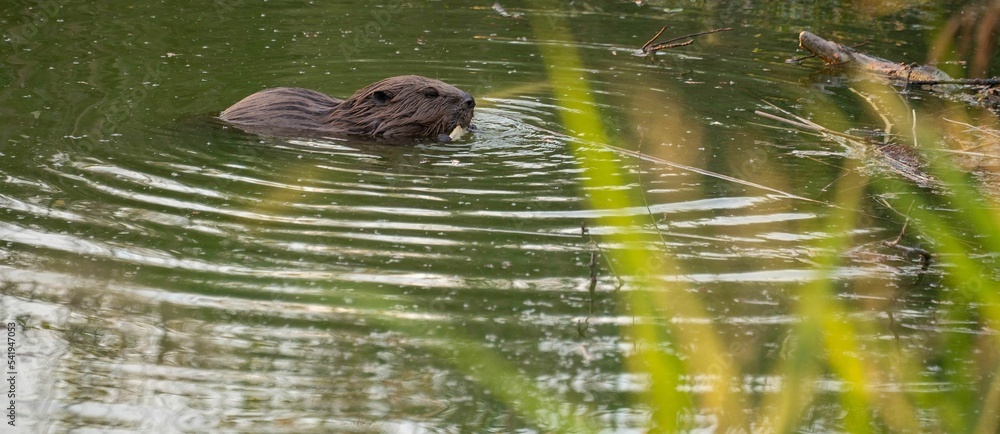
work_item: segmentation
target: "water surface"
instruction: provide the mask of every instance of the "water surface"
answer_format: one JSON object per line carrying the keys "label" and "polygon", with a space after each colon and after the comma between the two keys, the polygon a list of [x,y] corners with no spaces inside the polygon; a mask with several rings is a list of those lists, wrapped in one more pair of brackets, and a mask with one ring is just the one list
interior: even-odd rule
{"label": "water surface", "polygon": [[[924,33],[944,12],[905,8],[879,18],[845,3],[760,5],[675,2],[577,2],[557,8],[506,6],[509,12],[556,18],[569,24],[573,40],[538,40],[527,18],[504,17],[483,3],[229,1],[166,3],[15,1],[2,6],[1,83],[0,316],[19,325],[18,422],[32,431],[465,432],[549,431],[521,417],[447,356],[464,339],[481,343],[539,387],[566,401],[565,414],[583,414],[607,431],[641,432],[653,411],[635,400],[648,381],[623,365],[634,344],[620,330],[638,321],[699,327],[709,323],[730,347],[721,357],[737,361],[748,374],[733,385],[750,400],[765,396],[781,384],[767,375],[797,320],[790,310],[803,286],[818,279],[814,241],[837,236],[826,227],[841,169],[857,159],[835,143],[779,127],[753,114],[767,100],[806,116],[832,108],[848,119],[829,127],[877,126],[836,74],[818,74],[819,63],[794,64],[797,31],[879,41],[871,51],[900,59],[925,51]],[[379,78],[416,73],[445,80],[475,95],[477,133],[455,142],[393,146],[360,141],[283,139],[248,135],[212,119],[221,109],[255,91],[272,86],[303,86],[342,97]],[[580,133],[560,125],[560,90],[549,87],[539,46],[577,50],[613,145],[653,156],[645,160],[585,140],[629,174],[626,188],[646,205],[619,211],[644,221],[641,230],[664,241],[640,247],[677,260],[655,272],[658,282],[682,282],[705,303],[704,317],[634,316],[621,293],[638,290],[603,259],[603,252],[623,248],[601,237],[620,229],[595,223],[604,211],[587,209],[583,179],[591,176],[569,146]],[[935,322],[942,268],[920,274],[920,260],[879,244],[898,235],[906,220],[872,197],[852,233],[850,250],[832,276],[853,319],[875,331],[862,340],[894,339],[921,352],[938,335],[975,330],[975,322]],[[635,57],[635,50],[664,24],[673,36],[726,26],[734,29],[655,56]],[[842,416],[834,395],[819,395],[802,423],[812,431],[839,428]],[[936,380],[937,363],[926,364],[927,383],[890,385],[903,390],[966,387]],[[690,422],[711,429],[713,408]],[[895,175],[875,168],[870,176],[893,181]],[[698,391],[699,379],[684,379],[684,388]],[[596,285],[591,286],[591,257],[596,258]],[[903,240],[919,245],[919,231]],[[833,378],[818,386],[838,390]]]}

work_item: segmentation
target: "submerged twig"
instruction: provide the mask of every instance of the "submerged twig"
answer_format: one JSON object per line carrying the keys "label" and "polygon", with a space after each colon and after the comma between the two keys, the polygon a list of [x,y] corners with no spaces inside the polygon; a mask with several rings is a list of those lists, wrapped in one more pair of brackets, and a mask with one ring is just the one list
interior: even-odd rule
{"label": "submerged twig", "polygon": [[796,115],[769,102],[764,103],[794,119],[785,118],[758,110],[754,111],[757,115],[808,130],[852,140],[861,141],[861,138],[853,135],[832,130],[809,120]]}
{"label": "submerged twig", "polygon": [[996,138],[1000,138],[1000,131],[985,128],[980,126],[976,126],[968,123],[957,121],[946,118],[942,118],[944,121],[964,126],[971,130],[985,134]]}
{"label": "submerged twig", "polygon": [[[803,129],[841,138],[861,149],[869,148],[877,152],[887,166],[901,176],[921,186],[937,185],[937,181],[923,171],[925,164],[920,156],[911,147],[897,144],[887,141],[880,141],[856,136],[831,130],[807,119],[795,115],[769,102],[764,103],[794,119],[790,119],[757,110],[755,114],[763,117],[781,122]],[[893,124],[879,111],[871,99],[862,94],[858,93],[868,101],[886,124],[887,135]]]}
{"label": "submerged twig", "polygon": [[[781,190],[709,170],[700,168],[671,161],[651,155],[626,149],[606,143],[602,143],[571,136],[546,128],[534,124],[532,127],[577,143],[592,145],[598,147],[607,149],[613,152],[634,157],[641,160],[661,164],[683,170],[750,187],[756,188],[775,193],[783,197],[817,203],[829,205],[829,203],[797,195]],[[839,134],[834,131],[828,131],[832,134]],[[775,106],[776,109],[781,110]]]}
{"label": "submerged twig", "polygon": [[716,172],[670,161],[647,154],[640,153],[615,146],[607,144],[601,144],[601,146],[622,154],[628,155],[646,161],[654,162],[670,166],[675,168],[689,171],[742,185],[756,188],[772,192],[787,198],[796,199],[816,203],[828,204],[824,202],[792,194],[781,190],[756,183]]}
{"label": "submerged twig", "polygon": [[[653,214],[646,197],[646,193],[645,188],[640,188],[640,197],[653,225],[653,229],[654,229],[664,247],[666,247],[667,243],[660,228],[656,218]],[[637,152],[641,154],[642,152],[642,145],[644,141],[644,135],[640,129],[640,138],[637,143]],[[640,186],[642,186],[642,170],[638,170],[637,177]]]}
{"label": "submerged twig", "polygon": [[587,265],[590,273],[589,287],[592,294],[595,291],[598,280],[598,264],[597,259],[598,255],[602,258],[611,276],[615,277],[617,281],[615,292],[623,286],[625,282],[615,269],[610,257],[606,254],[589,229],[585,221],[581,223],[581,236],[588,237],[590,244],[594,247],[591,251],[590,261]]}
{"label": "submerged twig", "polygon": [[592,286],[596,285],[597,279],[597,264],[596,260],[597,252],[595,251],[591,251],[590,261],[589,261],[588,265],[590,272],[590,281]]}
{"label": "submerged twig", "polygon": [[885,137],[890,137],[892,134],[892,128],[894,125],[883,113],[878,106],[870,96],[862,93],[858,91],[852,87],[847,88],[852,92],[864,99],[865,99],[875,112],[882,120],[885,126],[884,131]]}
{"label": "submerged twig", "polygon": [[754,113],[759,116],[784,123],[803,129],[817,131],[822,131],[822,129],[818,129],[813,125],[808,124],[799,122],[784,118],[765,112],[758,110],[757,109]]}
{"label": "submerged twig", "polygon": [[949,84],[969,86],[1000,86],[1000,77],[995,77],[991,78],[954,79],[947,80],[943,79],[939,80],[910,80],[907,84],[913,86],[932,85],[940,85]]}
{"label": "submerged twig", "polygon": [[[693,37],[733,30],[730,27],[720,28],[702,32],[694,33],[669,39],[661,42],[655,42],[668,27],[664,26],[649,40],[640,48],[643,53],[652,53],[661,50],[679,47],[689,45],[694,42]],[[677,42],[685,39],[689,40],[682,42]]]}
{"label": "submerged twig", "polygon": [[929,267],[931,263],[932,257],[930,252],[924,249],[917,247],[912,247],[900,244],[901,241],[910,222],[909,211],[907,211],[906,220],[903,227],[895,240],[889,241],[883,241],[883,245],[901,250],[907,254],[914,253],[918,254],[921,258],[921,271],[926,271]]}

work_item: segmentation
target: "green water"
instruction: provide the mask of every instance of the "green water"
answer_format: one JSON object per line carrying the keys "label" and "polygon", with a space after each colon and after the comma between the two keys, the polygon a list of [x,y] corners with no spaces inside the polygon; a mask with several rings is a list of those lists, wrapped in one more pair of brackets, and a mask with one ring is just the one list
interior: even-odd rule
{"label": "green water", "polygon": [[[673,165],[606,151],[629,175],[628,189],[649,205],[623,211],[646,220],[642,230],[663,235],[665,242],[643,248],[678,260],[659,280],[687,282],[705,305],[705,318],[654,317],[637,319],[695,327],[710,321],[728,346],[718,357],[736,361],[747,375],[731,382],[750,401],[764,398],[782,383],[767,374],[783,355],[799,290],[816,279],[814,240],[827,238],[833,188],[853,155],[836,144],[780,127],[753,114],[769,101],[807,117],[842,112],[829,128],[881,128],[851,93],[846,75],[822,73],[819,61],[791,64],[801,29],[848,40],[872,39],[871,53],[918,62],[949,7],[904,7],[885,15],[847,3],[577,2],[551,7],[504,4],[507,11],[568,22],[573,40],[539,40],[527,18],[503,17],[486,2],[333,2],[221,0],[205,2],[11,1],[0,6],[0,180],[0,318],[18,324],[17,424],[29,432],[102,431],[193,432],[550,432],[521,415],[445,356],[460,338],[480,343],[514,366],[526,379],[566,402],[562,412],[582,415],[607,431],[642,432],[654,411],[636,398],[648,381],[623,365],[634,344],[620,329],[637,321],[619,294],[634,290],[599,253],[619,248],[601,237],[619,229],[595,224],[600,212],[585,208],[584,170],[566,145],[578,133],[559,125],[558,89],[549,88],[539,45],[553,45],[580,53],[597,107],[616,146],[652,155]],[[211,117],[253,91],[276,86],[307,87],[342,97],[379,78],[414,73],[444,80],[475,95],[477,133],[450,144],[422,142],[407,146],[280,139],[247,135]],[[975,319],[938,320],[943,266],[921,273],[918,259],[879,244],[900,234],[906,219],[882,206],[873,192],[834,278],[853,319],[874,331],[861,340],[897,340],[902,347],[932,354],[939,335],[980,331]],[[634,52],[664,24],[672,36],[726,26],[734,29],[655,56],[639,57]],[[831,395],[820,394],[801,418],[802,431],[840,430],[843,411]],[[886,385],[897,390],[941,390],[967,387],[937,375],[944,362],[927,355],[925,383]],[[713,408],[689,417],[691,427],[713,430]],[[902,238],[909,246],[927,242],[915,230]],[[591,255],[597,255],[597,285],[591,286]],[[830,377],[819,389],[837,391],[837,381]],[[688,378],[683,387],[698,391],[699,378]],[[874,179],[898,179],[875,167]],[[940,102],[925,94],[922,102],[934,108]]]}

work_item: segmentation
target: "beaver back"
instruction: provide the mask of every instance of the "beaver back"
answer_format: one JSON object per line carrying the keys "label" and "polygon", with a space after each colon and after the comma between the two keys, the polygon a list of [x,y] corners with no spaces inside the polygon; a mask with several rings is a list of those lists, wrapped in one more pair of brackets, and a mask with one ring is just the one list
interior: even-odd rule
{"label": "beaver back", "polygon": [[239,125],[271,127],[277,129],[322,131],[328,129],[323,120],[342,102],[320,92],[299,88],[281,87],[263,90],[246,97],[221,113],[220,117],[225,121]]}

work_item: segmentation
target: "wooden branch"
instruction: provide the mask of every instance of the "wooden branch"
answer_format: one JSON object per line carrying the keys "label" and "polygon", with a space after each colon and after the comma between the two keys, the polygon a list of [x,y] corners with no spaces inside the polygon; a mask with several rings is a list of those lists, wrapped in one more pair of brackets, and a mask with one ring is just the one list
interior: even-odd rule
{"label": "wooden branch", "polygon": [[844,65],[909,83],[922,82],[955,81],[952,77],[935,67],[927,65],[897,63],[861,52],[835,42],[829,41],[807,31],[802,31],[799,36],[800,47],[814,54],[829,65]]}
{"label": "wooden branch", "polygon": [[799,33],[800,47],[814,54],[829,65],[850,67],[876,75],[886,77],[905,88],[912,86],[931,86],[930,90],[949,94],[973,105],[980,105],[990,108],[995,114],[1000,114],[1000,78],[980,79],[955,79],[934,66],[929,65],[897,63],[858,51],[850,47],[826,40],[807,31]]}
{"label": "wooden branch", "polygon": [[[695,33],[673,38],[660,42],[654,42],[660,37],[667,27],[665,26],[660,29],[660,31],[649,40],[641,47],[641,51],[647,54],[666,49],[689,45],[694,42],[694,37],[732,30],[732,27],[720,28],[702,32]],[[687,41],[677,42],[687,38]]]}

